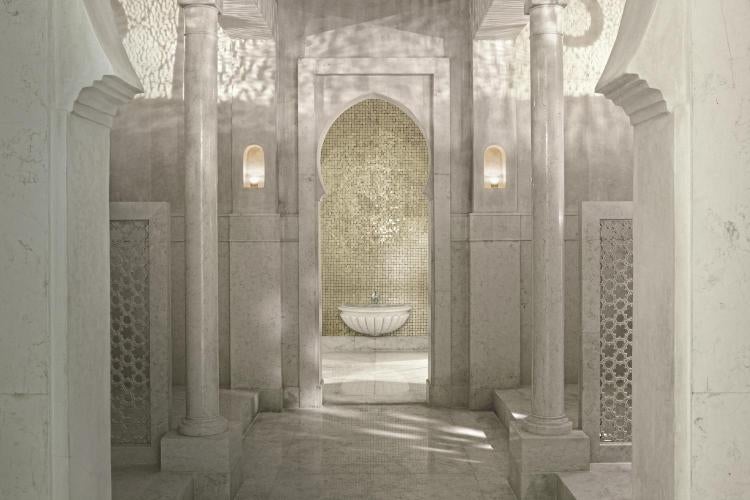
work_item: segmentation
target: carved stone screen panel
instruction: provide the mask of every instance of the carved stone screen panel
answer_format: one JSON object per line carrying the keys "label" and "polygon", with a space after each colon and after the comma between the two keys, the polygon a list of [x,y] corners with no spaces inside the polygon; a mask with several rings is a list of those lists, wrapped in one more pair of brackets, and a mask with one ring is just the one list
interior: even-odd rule
{"label": "carved stone screen panel", "polygon": [[171,374],[170,269],[169,257],[170,245],[170,217],[168,204],[159,202],[112,202],[110,206],[110,276],[111,322],[110,326],[111,354],[111,428],[112,464],[116,466],[143,465],[159,464],[161,436],[168,430],[171,393]]}
{"label": "carved stone screen panel", "polygon": [[632,366],[633,318],[633,239],[632,220],[622,220],[602,219],[600,223],[601,250],[600,257],[600,438],[601,442],[630,442],[632,434]]}
{"label": "carved stone screen panel", "polygon": [[149,265],[149,226],[147,220],[119,220],[110,222],[111,247],[110,251],[111,297],[111,437],[112,445],[147,445],[151,444],[150,371]]}
{"label": "carved stone screen panel", "polygon": [[632,224],[633,202],[610,202],[588,201],[581,203],[579,219],[580,226],[581,314],[581,343],[579,375],[579,424],[590,440],[591,462],[629,462],[632,458],[631,427],[632,403],[632,351],[633,329],[633,233]]}

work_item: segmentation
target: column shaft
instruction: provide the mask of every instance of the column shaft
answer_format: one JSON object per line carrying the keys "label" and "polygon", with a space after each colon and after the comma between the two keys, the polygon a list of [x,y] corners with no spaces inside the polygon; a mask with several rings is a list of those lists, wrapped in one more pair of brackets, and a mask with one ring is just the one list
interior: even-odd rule
{"label": "column shaft", "polygon": [[217,156],[217,26],[219,10],[215,2],[210,1],[180,0],[183,11],[185,31],[184,109],[185,117],[185,248],[186,270],[186,416],[179,429],[183,435],[200,436],[214,435],[226,431],[227,421],[220,416],[219,407],[218,303]]}
{"label": "column shaft", "polygon": [[525,424],[526,430],[535,434],[556,435],[569,433],[573,425],[565,415],[564,398],[564,214],[564,118],[562,21],[564,9],[564,0],[531,0],[530,6],[531,40],[531,118],[533,217],[533,357],[532,380],[532,411]]}

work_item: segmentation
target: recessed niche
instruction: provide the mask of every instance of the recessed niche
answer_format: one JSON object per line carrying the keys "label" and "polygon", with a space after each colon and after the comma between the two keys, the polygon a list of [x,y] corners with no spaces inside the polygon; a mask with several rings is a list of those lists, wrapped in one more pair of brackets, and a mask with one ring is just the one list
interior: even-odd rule
{"label": "recessed niche", "polygon": [[246,148],[243,157],[243,187],[246,189],[259,189],[264,187],[265,181],[265,157],[263,148],[258,145],[251,145]]}
{"label": "recessed niche", "polygon": [[505,152],[500,146],[494,145],[487,147],[484,153],[484,187],[488,189],[505,189],[507,180],[506,156]]}

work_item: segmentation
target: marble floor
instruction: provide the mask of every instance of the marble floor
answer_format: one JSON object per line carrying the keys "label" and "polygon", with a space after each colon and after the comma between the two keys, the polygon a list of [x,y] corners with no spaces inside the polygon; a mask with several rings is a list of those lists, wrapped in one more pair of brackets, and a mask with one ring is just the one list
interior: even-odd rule
{"label": "marble floor", "polygon": [[237,496],[239,500],[272,499],[403,499],[516,500],[506,480],[508,470],[507,431],[492,412],[429,408],[421,405],[346,405],[325,407],[315,410],[300,410],[260,414],[244,440],[245,480]]}
{"label": "marble floor", "polygon": [[428,353],[423,351],[367,351],[365,352],[331,352],[322,354],[322,370],[324,382],[324,402],[330,404],[404,403],[418,403],[425,402],[427,397]]}

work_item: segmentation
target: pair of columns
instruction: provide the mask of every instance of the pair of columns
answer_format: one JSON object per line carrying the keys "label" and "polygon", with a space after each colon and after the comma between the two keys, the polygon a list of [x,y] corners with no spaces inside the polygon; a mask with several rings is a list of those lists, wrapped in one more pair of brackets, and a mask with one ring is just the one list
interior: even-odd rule
{"label": "pair of columns", "polygon": [[[185,207],[186,297],[187,412],[179,432],[191,436],[217,435],[227,429],[227,422],[219,413],[217,171],[217,26],[222,0],[179,0],[184,15],[185,53],[184,99],[185,105]],[[526,0],[526,10],[530,17],[531,39],[531,110],[533,222],[533,337],[532,410],[525,422],[526,431],[542,435],[561,435],[570,432],[572,424],[565,415],[564,398],[564,293],[563,289],[564,249],[564,107],[562,53],[562,30],[563,10],[568,0]]]}

